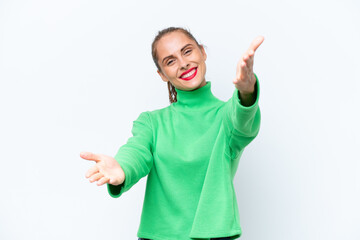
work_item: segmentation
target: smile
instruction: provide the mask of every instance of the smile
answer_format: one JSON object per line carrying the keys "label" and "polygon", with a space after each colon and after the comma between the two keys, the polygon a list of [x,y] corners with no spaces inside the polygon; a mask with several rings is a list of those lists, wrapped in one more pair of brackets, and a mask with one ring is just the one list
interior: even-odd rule
{"label": "smile", "polygon": [[192,79],[196,76],[197,72],[197,68],[198,67],[194,68],[187,73],[181,76],[180,79],[185,80],[190,80]]}

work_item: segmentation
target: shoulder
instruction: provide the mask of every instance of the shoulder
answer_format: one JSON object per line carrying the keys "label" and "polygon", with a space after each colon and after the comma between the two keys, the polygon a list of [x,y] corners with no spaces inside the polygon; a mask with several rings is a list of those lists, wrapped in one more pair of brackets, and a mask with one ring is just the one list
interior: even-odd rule
{"label": "shoulder", "polygon": [[158,124],[156,124],[160,121],[161,122],[172,117],[169,115],[172,115],[171,105],[168,106],[163,108],[151,110],[147,110],[140,113],[139,118],[143,119],[147,119],[146,120],[153,128],[158,126]]}
{"label": "shoulder", "polygon": [[165,114],[171,111],[171,107],[172,107],[170,104],[169,106],[162,108],[151,110],[145,111],[150,117],[155,118]]}

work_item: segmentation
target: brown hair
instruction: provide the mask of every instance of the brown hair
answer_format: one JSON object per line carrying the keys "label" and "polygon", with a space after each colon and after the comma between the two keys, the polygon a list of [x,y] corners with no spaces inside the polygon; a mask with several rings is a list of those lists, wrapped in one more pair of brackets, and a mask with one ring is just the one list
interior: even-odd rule
{"label": "brown hair", "polygon": [[[201,47],[201,46],[190,32],[189,30],[179,27],[168,27],[158,32],[158,33],[154,39],[151,46],[153,60],[158,70],[161,72],[161,69],[158,63],[158,58],[156,50],[156,45],[159,40],[165,35],[172,32],[179,31],[183,33],[188,37],[196,42],[197,46]],[[167,82],[169,94],[169,99],[170,103],[177,102],[177,94],[175,88],[171,83],[170,81]]]}

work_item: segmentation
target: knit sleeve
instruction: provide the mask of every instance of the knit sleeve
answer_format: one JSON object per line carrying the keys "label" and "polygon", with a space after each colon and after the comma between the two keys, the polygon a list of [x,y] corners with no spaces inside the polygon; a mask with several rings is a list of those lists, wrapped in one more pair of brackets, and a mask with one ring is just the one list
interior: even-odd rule
{"label": "knit sleeve", "polygon": [[256,99],[253,105],[249,106],[243,106],[241,102],[238,89],[235,88],[232,96],[226,104],[225,116],[224,123],[228,133],[229,141],[229,154],[234,160],[242,151],[257,135],[259,131],[261,118],[260,109],[258,103],[259,101],[260,89],[258,77],[254,74],[256,78],[255,89]]}
{"label": "knit sleeve", "polygon": [[125,174],[125,181],[120,185],[114,186],[116,185],[107,184],[108,193],[109,193],[111,197],[117,198],[121,196],[122,194],[128,190],[142,178],[148,174],[153,164],[153,156],[152,152],[153,146],[153,133],[152,129],[150,116],[148,112],[142,112],[139,116],[133,123],[132,132],[131,130],[133,136],[128,139],[127,143],[121,146],[118,151],[114,158],[115,158],[122,168]]}

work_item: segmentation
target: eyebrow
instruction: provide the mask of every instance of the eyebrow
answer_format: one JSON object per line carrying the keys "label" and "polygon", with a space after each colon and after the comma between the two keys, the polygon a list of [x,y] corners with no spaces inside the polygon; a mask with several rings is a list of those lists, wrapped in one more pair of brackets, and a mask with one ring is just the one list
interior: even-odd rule
{"label": "eyebrow", "polygon": [[[186,47],[191,46],[193,45],[189,43],[190,44],[187,44],[183,47],[182,47],[180,51],[182,52]],[[163,64],[165,60],[169,58],[173,57],[173,55],[170,55],[166,57],[162,60],[162,62]]]}

